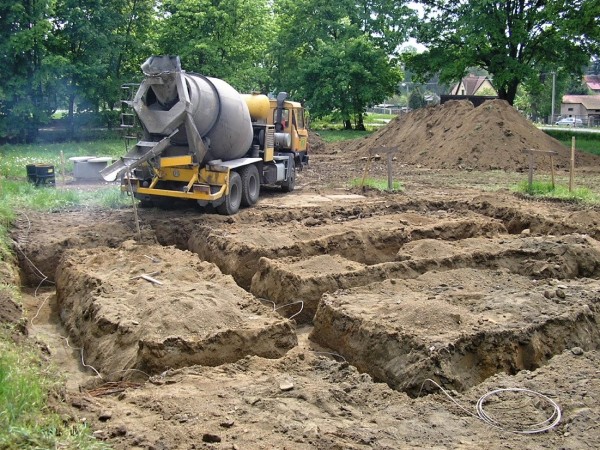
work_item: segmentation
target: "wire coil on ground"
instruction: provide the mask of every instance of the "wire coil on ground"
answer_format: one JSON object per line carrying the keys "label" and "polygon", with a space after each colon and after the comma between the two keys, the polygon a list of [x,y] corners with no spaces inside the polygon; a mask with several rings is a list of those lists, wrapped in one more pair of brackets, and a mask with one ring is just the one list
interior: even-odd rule
{"label": "wire coil on ground", "polygon": [[[481,420],[488,425],[500,430],[517,434],[536,434],[548,431],[558,425],[562,417],[562,413],[558,404],[547,396],[538,392],[525,388],[499,388],[488,392],[480,397],[476,404],[476,409],[477,415],[473,413],[459,403],[441,386],[435,381],[431,379],[425,379],[419,392],[419,397],[425,383],[429,382],[436,386],[446,397],[462,410],[468,414]],[[490,414],[485,412],[484,405],[491,397],[506,392],[521,393],[530,394],[545,402],[552,407],[553,411],[551,415],[544,421],[529,425],[516,429],[510,429],[505,425],[494,419]]]}
{"label": "wire coil on ground", "polygon": [[[491,426],[505,430],[513,433],[522,434],[533,434],[545,432],[555,427],[560,422],[562,415],[561,410],[557,403],[544,394],[525,388],[499,388],[488,392],[479,398],[476,405],[477,414],[480,419]],[[484,409],[484,405],[490,397],[497,395],[505,392],[509,392],[524,393],[532,395],[544,401],[552,407],[553,411],[551,415],[546,420],[531,425],[527,428],[521,429],[508,429],[490,415]]]}

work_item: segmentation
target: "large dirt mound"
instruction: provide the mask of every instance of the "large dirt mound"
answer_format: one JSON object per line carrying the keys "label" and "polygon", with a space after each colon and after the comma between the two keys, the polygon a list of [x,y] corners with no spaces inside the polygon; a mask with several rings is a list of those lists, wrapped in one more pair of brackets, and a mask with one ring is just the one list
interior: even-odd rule
{"label": "large dirt mound", "polygon": [[[570,150],[537,128],[504,100],[491,100],[476,108],[469,101],[451,101],[442,105],[421,109],[393,119],[388,125],[369,137],[352,143],[344,149],[344,153],[355,156],[365,156],[369,152],[377,152],[379,147],[398,147],[397,157],[400,162],[423,165],[432,168],[457,168],[487,170],[491,169],[516,170],[523,170],[528,167],[527,156],[522,150],[531,149],[558,152],[555,163],[558,167],[568,167]],[[577,153],[577,165],[595,165],[600,163],[600,158],[593,155]],[[541,168],[550,168],[549,158],[537,156],[537,165]]]}

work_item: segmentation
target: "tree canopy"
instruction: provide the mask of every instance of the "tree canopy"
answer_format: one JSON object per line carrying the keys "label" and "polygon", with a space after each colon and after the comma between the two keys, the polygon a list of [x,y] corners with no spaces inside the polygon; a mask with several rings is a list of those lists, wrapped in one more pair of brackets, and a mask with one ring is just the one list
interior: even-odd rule
{"label": "tree canopy", "polygon": [[57,68],[57,61],[48,51],[45,44],[51,31],[51,25],[47,19],[52,13],[50,1],[41,0],[34,2],[15,2],[11,0],[0,0],[0,74],[2,81],[0,88],[0,136],[22,141],[34,139],[38,128],[47,121],[57,105],[55,80],[52,75]]}
{"label": "tree canopy", "polygon": [[161,5],[162,19],[159,23],[157,47],[160,53],[179,55],[186,70],[225,79],[236,88],[244,91],[261,90],[267,83],[268,72],[265,62],[269,49],[275,40],[273,21],[268,0],[165,0]]}
{"label": "tree canopy", "polygon": [[[363,114],[367,106],[381,102],[395,93],[402,74],[395,53],[400,43],[406,38],[408,19],[413,13],[403,2],[384,0],[342,0],[335,2],[323,0],[281,0],[276,3],[276,15],[279,33],[275,64],[274,84],[276,88],[290,90],[307,104],[313,116],[319,117],[333,112],[343,120],[346,128],[351,128],[353,118],[358,128],[363,128]],[[299,28],[292,24],[303,24]]]}
{"label": "tree canopy", "polygon": [[429,48],[426,52],[409,56],[407,60],[408,66],[423,78],[439,72],[442,82],[454,82],[464,76],[468,67],[477,66],[486,69],[493,77],[493,83],[500,97],[513,104],[520,83],[536,84],[539,79],[539,72],[560,68],[568,72],[581,74],[582,69],[589,63],[591,55],[597,54],[600,41],[600,2],[596,0],[511,0],[503,1],[481,0],[419,0],[424,9],[424,17],[415,28],[414,37]]}

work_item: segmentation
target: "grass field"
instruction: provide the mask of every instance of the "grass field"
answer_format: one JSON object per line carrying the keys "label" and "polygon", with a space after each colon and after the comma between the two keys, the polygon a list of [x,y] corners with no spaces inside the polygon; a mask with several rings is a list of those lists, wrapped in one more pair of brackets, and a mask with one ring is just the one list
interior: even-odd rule
{"label": "grass field", "polygon": [[522,181],[517,186],[513,187],[513,191],[527,194],[532,196],[552,199],[576,201],[587,204],[596,204],[600,202],[600,198],[588,188],[582,187],[577,187],[570,191],[567,186],[556,184],[554,187],[550,182],[544,181],[534,181],[530,189],[528,181]]}
{"label": "grass field", "polygon": [[[83,424],[71,422],[67,423],[49,407],[48,400],[60,390],[61,380],[55,370],[42,361],[35,347],[15,344],[11,338],[11,325],[1,325],[0,330],[0,449],[47,449],[54,448],[92,450],[110,448],[105,444],[94,439],[89,429]],[[27,181],[26,164],[50,164],[55,166],[58,182],[61,170],[61,150],[66,161],[64,169],[67,175],[72,174],[73,164],[67,160],[72,156],[121,156],[125,149],[123,140],[99,140],[90,142],[31,145],[8,145],[0,146],[0,253],[0,264],[9,265],[13,259],[9,231],[11,224],[20,209],[49,210],[94,206],[115,207],[131,203],[129,199],[122,196],[117,186],[102,187],[95,191],[45,187],[37,188]],[[6,280],[0,279],[0,288],[5,291],[2,295],[8,295],[18,301],[18,287],[9,285]]]}
{"label": "grass field", "polygon": [[376,190],[382,192],[398,192],[403,190],[403,187],[401,183],[397,181],[393,181],[391,191],[388,187],[388,179],[382,179],[366,178],[363,184],[363,179],[361,178],[352,179],[351,186],[354,187],[364,188]]}
{"label": "grass field", "polygon": [[324,141],[329,143],[361,138],[362,137],[370,135],[373,131],[342,130],[328,130],[325,129],[317,131]]}
{"label": "grass field", "polygon": [[47,144],[7,145],[0,146],[0,177],[13,178],[26,177],[26,164],[54,164],[57,174],[61,171],[61,151],[63,152],[65,161],[65,170],[70,173],[73,169],[73,163],[68,160],[72,156],[107,156],[118,157],[123,155],[125,148],[123,140],[99,140],[87,142],[76,142]]}
{"label": "grass field", "polygon": [[48,399],[52,392],[57,392],[60,388],[60,378],[53,368],[44,367],[35,348],[29,348],[25,345],[15,345],[3,329],[0,333],[0,448],[9,450],[46,449],[70,449],[93,450],[108,449],[108,445],[94,439],[85,424],[73,422],[68,424],[57,414],[48,408]]}
{"label": "grass field", "polygon": [[[593,154],[600,155],[600,140],[591,139],[583,137],[576,138],[576,144],[575,148],[579,151]],[[571,147],[571,139],[569,138],[567,139],[561,139],[560,142],[564,145],[569,148]]]}
{"label": "grass field", "polygon": [[580,132],[575,132],[563,130],[557,130],[545,129],[544,132],[558,140],[567,147],[570,148],[572,143],[572,137],[575,137],[575,146],[578,151],[600,155],[600,134],[582,131]]}

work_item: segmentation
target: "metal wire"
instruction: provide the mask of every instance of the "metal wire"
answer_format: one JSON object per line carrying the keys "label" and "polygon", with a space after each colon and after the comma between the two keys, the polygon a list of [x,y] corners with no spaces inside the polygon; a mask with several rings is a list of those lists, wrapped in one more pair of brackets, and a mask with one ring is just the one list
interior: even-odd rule
{"label": "metal wire", "polygon": [[[543,432],[552,429],[560,422],[562,415],[561,410],[557,403],[544,394],[525,388],[500,388],[491,391],[481,396],[477,402],[476,407],[477,413],[479,418],[491,426],[505,430],[513,433],[522,434],[534,434]],[[542,422],[530,425],[527,429],[509,430],[504,427],[497,421],[492,418],[484,409],[484,404],[490,397],[505,392],[527,393],[535,396],[548,403],[553,409],[552,415]]]}
{"label": "metal wire", "polygon": [[[488,392],[479,398],[476,405],[476,414],[470,411],[457,402],[445,389],[432,379],[425,379],[422,384],[419,393],[419,397],[426,382],[430,382],[436,386],[442,393],[464,412],[482,421],[492,427],[504,431],[516,434],[536,434],[548,431],[556,426],[560,422],[562,415],[561,409],[558,404],[547,396],[538,392],[524,388],[499,388]],[[492,418],[484,409],[485,402],[492,396],[497,395],[503,392],[514,392],[531,394],[547,402],[553,409],[552,414],[544,421],[531,425],[526,428],[516,429],[509,429]]]}
{"label": "metal wire", "polygon": [[300,310],[288,318],[290,320],[297,316],[298,315],[303,311],[304,306],[304,302],[302,301],[297,301],[290,303],[279,306],[273,309],[276,311],[285,307],[290,306],[297,304],[301,304]]}

